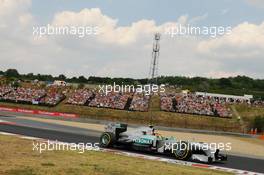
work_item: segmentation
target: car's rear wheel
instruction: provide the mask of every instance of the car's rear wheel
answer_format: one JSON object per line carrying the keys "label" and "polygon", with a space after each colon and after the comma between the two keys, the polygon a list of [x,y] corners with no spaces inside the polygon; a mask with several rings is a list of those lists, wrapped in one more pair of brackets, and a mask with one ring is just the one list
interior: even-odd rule
{"label": "car's rear wheel", "polygon": [[188,143],[186,142],[180,142],[175,145],[174,146],[174,150],[173,152],[176,159],[183,160],[188,160],[191,156],[191,151]]}
{"label": "car's rear wheel", "polygon": [[115,139],[114,134],[107,132],[105,132],[101,135],[100,140],[100,147],[107,148],[112,147],[114,143]]}

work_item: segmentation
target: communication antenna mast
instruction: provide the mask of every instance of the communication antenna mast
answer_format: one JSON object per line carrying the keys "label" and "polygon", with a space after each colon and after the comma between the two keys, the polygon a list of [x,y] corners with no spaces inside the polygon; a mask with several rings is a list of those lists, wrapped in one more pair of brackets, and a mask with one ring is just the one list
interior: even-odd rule
{"label": "communication antenna mast", "polygon": [[154,38],[153,48],[152,53],[152,57],[150,66],[149,77],[149,83],[153,84],[157,84],[158,70],[158,62],[160,46],[159,41],[160,41],[160,37],[161,37],[160,33],[155,33]]}
{"label": "communication antenna mast", "polygon": [[[149,78],[149,83],[152,87],[153,84],[156,84],[157,86],[158,81],[157,83],[158,73],[158,62],[160,46],[159,43],[161,35],[159,33],[155,33],[154,38],[152,53],[151,64],[150,63]],[[152,110],[150,110],[150,125],[152,125],[153,117]]]}

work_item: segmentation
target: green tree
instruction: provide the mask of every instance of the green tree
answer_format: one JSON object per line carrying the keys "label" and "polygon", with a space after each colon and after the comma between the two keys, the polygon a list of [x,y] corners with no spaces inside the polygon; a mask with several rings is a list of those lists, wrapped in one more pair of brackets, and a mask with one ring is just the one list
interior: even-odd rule
{"label": "green tree", "polygon": [[8,69],[5,73],[6,76],[9,77],[14,77],[18,78],[20,74],[18,72],[16,69]]}
{"label": "green tree", "polygon": [[79,76],[78,80],[80,84],[81,83],[87,83],[88,80],[83,76]]}
{"label": "green tree", "polygon": [[231,87],[232,85],[232,83],[230,79],[226,78],[221,78],[220,77],[219,82],[220,87]]}
{"label": "green tree", "polygon": [[59,81],[60,80],[64,80],[62,81],[66,80],[67,77],[65,75],[61,74],[58,76]]}
{"label": "green tree", "polygon": [[33,73],[29,73],[25,76],[27,79],[34,80],[35,78],[35,77]]}

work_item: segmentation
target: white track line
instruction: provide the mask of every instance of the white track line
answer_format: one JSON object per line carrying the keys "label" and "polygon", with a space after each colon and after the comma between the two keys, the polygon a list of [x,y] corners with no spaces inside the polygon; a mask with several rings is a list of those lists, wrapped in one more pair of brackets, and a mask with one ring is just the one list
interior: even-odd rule
{"label": "white track line", "polygon": [[32,140],[40,140],[42,138],[35,137],[25,136],[21,136],[20,138]]}
{"label": "white track line", "polygon": [[0,132],[1,135],[6,135],[13,136],[17,136],[17,134],[15,134],[4,132]]}
{"label": "white track line", "polygon": [[16,123],[3,120],[0,120],[0,124],[4,124],[15,125]]}

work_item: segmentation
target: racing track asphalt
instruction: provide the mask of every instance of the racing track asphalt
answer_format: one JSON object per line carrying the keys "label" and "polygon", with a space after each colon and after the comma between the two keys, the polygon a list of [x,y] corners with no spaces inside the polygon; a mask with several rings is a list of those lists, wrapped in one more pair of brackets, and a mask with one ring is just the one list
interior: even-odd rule
{"label": "racing track asphalt", "polygon": [[[11,122],[15,122],[17,124],[7,124],[9,123],[1,124],[0,122],[0,131],[18,134],[46,139],[72,143],[95,143],[99,141],[100,132],[95,131],[91,130],[72,127],[46,123],[26,120],[21,119],[14,117],[6,117],[0,116],[0,120]],[[264,173],[264,159],[255,159],[251,158],[228,155],[228,161],[224,163],[217,163],[213,165],[219,166],[249,171],[259,172],[260,173]],[[165,157],[162,155],[155,154],[155,156]]]}

